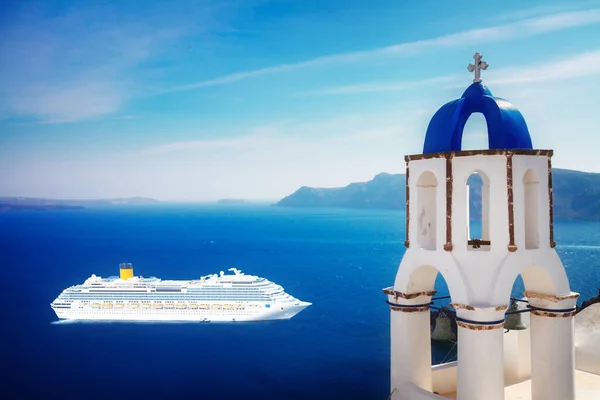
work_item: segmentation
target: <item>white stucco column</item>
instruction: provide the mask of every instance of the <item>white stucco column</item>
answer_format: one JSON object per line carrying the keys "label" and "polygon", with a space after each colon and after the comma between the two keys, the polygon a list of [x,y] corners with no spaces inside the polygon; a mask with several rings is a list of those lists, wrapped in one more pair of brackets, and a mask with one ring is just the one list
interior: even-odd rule
{"label": "white stucco column", "polygon": [[574,376],[575,368],[574,339],[574,320],[576,301],[578,294],[574,293],[570,295],[557,297],[532,293],[527,293],[532,310],[530,318],[531,340],[531,372],[532,400],[575,400]]}
{"label": "white stucco column", "polygon": [[451,304],[457,311],[458,341],[457,381],[457,400],[504,400],[504,377],[503,334],[504,312],[508,306],[503,306],[484,308],[477,308],[467,305]]}
{"label": "white stucco column", "polygon": [[390,307],[391,321],[391,352],[390,379],[392,396],[392,400],[404,400],[407,393],[402,387],[411,384],[428,391],[432,390],[430,319],[429,305],[434,292],[425,292],[414,294],[405,294],[389,288],[384,290],[388,297],[388,303]]}

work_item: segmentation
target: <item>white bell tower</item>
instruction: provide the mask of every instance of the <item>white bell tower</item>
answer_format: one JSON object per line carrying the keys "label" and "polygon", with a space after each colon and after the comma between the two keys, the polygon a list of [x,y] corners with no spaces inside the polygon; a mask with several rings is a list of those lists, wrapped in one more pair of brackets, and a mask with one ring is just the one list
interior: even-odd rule
{"label": "white bell tower", "polygon": [[[488,67],[477,52],[468,70],[475,73],[475,79],[460,98],[441,107],[430,122],[425,139],[423,154],[406,156],[406,252],[400,264],[393,287],[385,288],[391,310],[391,399],[413,399],[418,390],[432,392],[430,317],[429,310],[437,274],[441,273],[448,286],[458,326],[457,400],[504,400],[503,327],[513,285],[518,276],[522,276],[531,313],[531,379],[533,400],[574,400],[573,318],[578,294],[571,291],[565,270],[554,248],[553,228],[551,150],[534,150],[526,123],[520,112],[508,101],[495,97],[481,81],[481,70]],[[483,113],[487,121],[489,149],[461,151],[463,128],[470,114]],[[469,192],[467,180],[474,172],[481,177],[481,237],[470,237]]]}

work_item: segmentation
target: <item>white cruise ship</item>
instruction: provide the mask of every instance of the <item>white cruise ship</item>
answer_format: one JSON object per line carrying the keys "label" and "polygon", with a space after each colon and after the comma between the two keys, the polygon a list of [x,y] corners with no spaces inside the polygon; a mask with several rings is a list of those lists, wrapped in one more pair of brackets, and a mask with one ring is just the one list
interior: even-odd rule
{"label": "white cruise ship", "polygon": [[104,278],[93,275],[82,284],[66,288],[50,305],[60,319],[75,320],[117,320],[140,321],[249,321],[281,319],[289,319],[312,304],[301,301],[286,293],[282,287],[264,278],[245,274],[234,268],[228,269],[234,274],[215,274],[204,276],[197,280],[163,280],[153,277],[134,276],[132,264],[123,262],[120,266],[120,276]]}

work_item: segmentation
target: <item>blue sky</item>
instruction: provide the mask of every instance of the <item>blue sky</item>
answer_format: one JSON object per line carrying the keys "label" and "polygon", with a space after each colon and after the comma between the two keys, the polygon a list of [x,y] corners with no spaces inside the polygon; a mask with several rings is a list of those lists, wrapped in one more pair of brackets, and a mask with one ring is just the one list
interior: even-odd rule
{"label": "blue sky", "polygon": [[[403,155],[420,153],[428,120],[443,103],[459,97],[474,77],[465,70],[477,50],[491,66],[481,76],[495,95],[512,101],[525,115],[536,148],[554,148],[554,167],[600,172],[600,113],[600,1],[486,1],[299,0],[147,1],[5,1],[0,4],[0,196],[31,196],[61,198],[99,198],[143,195],[163,200],[211,200],[226,197],[275,200],[303,186],[333,187],[370,179],[379,172],[403,172]],[[484,118],[475,114],[466,125],[464,148],[486,147]]]}

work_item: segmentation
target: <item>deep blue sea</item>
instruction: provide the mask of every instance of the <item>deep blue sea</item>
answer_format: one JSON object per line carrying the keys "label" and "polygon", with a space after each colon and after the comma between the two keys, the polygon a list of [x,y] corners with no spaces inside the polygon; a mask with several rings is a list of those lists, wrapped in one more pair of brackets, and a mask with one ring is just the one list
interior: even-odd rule
{"label": "deep blue sea", "polygon": [[[0,392],[5,399],[336,399],[385,399],[389,393],[389,308],[381,288],[391,285],[404,250],[404,212],[331,209],[293,209],[264,206],[217,206],[165,205],[144,207],[57,212],[25,212],[0,214],[0,297],[2,307]],[[263,276],[283,286],[288,293],[314,304],[288,321],[241,323],[57,323],[49,304],[64,288],[81,282],[93,273],[103,276],[117,275],[119,262],[133,262],[136,274],[173,279],[188,279],[234,267],[248,273]],[[600,223],[556,222],[557,249],[567,269],[572,288],[584,299],[597,295],[600,284]],[[436,348],[433,362],[439,362],[448,351]],[[446,292],[443,282],[439,282],[440,295]]]}

